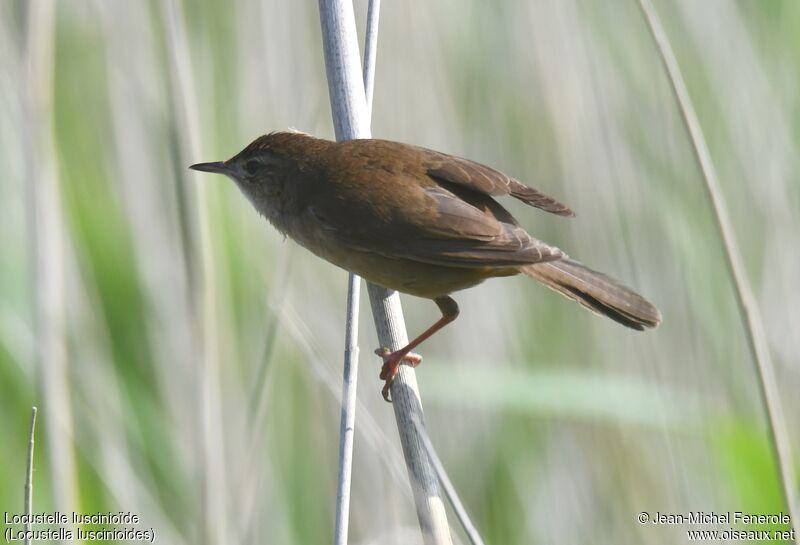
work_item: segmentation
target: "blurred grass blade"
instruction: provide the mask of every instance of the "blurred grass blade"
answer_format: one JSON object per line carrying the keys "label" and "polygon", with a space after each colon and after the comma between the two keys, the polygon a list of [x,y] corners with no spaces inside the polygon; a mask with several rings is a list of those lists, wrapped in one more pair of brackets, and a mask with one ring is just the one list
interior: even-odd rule
{"label": "blurred grass blade", "polygon": [[[202,281],[194,286],[193,296],[201,317],[195,331],[195,341],[200,347],[199,418],[203,471],[203,543],[221,543],[230,540],[227,528],[228,510],[224,455],[222,425],[223,420],[220,390],[219,356],[215,265],[212,246],[206,184],[197,184],[193,189],[196,196],[197,227],[199,231],[199,245],[190,265],[200,268]],[[187,165],[199,161],[201,129],[196,84],[194,79],[184,16],[180,0],[168,0],[161,3],[167,41],[171,53],[169,71],[174,109],[178,113],[177,132],[183,160]]]}
{"label": "blurred grass blade", "polygon": [[67,512],[76,508],[77,492],[76,465],[73,446],[73,426],[66,336],[65,271],[66,236],[54,134],[55,11],[56,5],[48,0],[38,0],[29,3],[26,61],[23,65],[28,71],[26,75],[27,91],[24,96],[25,122],[25,162],[28,179],[28,221],[35,281],[36,337],[39,389],[45,422],[45,445],[52,484],[52,499],[55,509]]}
{"label": "blurred grass blade", "polygon": [[601,375],[584,370],[546,371],[517,371],[498,368],[492,364],[478,365],[470,362],[461,364],[456,368],[441,361],[430,362],[425,372],[426,384],[430,390],[428,395],[435,401],[459,404],[465,399],[488,408],[526,413],[613,423],[618,422],[635,425],[684,430],[698,423],[693,415],[698,414],[698,402],[690,393],[655,385],[629,377]]}
{"label": "blurred grass blade", "polygon": [[[791,447],[778,391],[775,375],[757,302],[751,288],[717,176],[702,130],[677,61],[657,13],[650,0],[638,0],[649,29],[652,35],[667,73],[684,122],[689,133],[695,155],[703,175],[708,196],[712,204],[717,227],[722,239],[728,269],[733,279],[738,306],[743,318],[749,348],[757,367],[761,397],[767,417],[778,469],[787,506],[793,521],[800,521],[800,507],[797,502],[795,487],[797,481],[793,467]],[[800,537],[795,539],[795,543],[800,543]]]}

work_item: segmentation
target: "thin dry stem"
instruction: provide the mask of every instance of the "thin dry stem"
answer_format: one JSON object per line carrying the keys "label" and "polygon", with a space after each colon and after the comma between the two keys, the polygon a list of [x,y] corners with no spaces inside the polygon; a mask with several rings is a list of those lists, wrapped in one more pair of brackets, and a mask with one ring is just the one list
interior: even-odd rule
{"label": "thin dry stem", "polygon": [[34,443],[35,427],[37,411],[37,407],[33,406],[31,414],[29,437],[27,455],[26,474],[24,500],[24,512],[27,516],[25,526],[26,534],[25,541],[25,545],[30,545],[31,541],[31,537],[32,525],[30,516],[33,511],[33,471]]}
{"label": "thin dry stem", "polygon": [[374,84],[376,64],[377,46],[380,6],[380,0],[370,0],[368,7],[366,32],[365,35],[365,46],[363,70],[367,114],[371,119],[374,91]]}
{"label": "thin dry stem", "polygon": [[358,357],[359,352],[358,343],[358,326],[359,316],[360,286],[361,278],[350,272],[348,285],[346,331],[340,432],[339,461],[337,484],[336,512],[334,541],[334,545],[346,545],[349,531],[349,517],[350,497],[357,397]]}
{"label": "thin dry stem", "polygon": [[[342,401],[336,510],[334,541],[334,545],[346,545],[349,531],[349,513],[356,411],[357,401],[358,361],[359,350],[358,345],[359,310],[361,278],[350,272],[348,280],[348,285]],[[364,76],[365,95],[367,106],[367,116],[371,117],[371,106],[373,94],[380,0],[371,0],[369,4],[363,72]]]}

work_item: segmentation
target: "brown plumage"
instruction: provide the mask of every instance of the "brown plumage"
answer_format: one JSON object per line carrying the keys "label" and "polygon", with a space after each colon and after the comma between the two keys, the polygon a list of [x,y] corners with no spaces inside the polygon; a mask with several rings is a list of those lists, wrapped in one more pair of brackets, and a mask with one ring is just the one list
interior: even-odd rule
{"label": "brown plumage", "polygon": [[384,398],[402,360],[420,362],[409,351],[457,316],[459,308],[449,294],[475,285],[488,278],[523,273],[595,312],[636,330],[657,326],[661,318],[657,309],[645,299],[613,279],[573,261],[559,249],[529,235],[493,197],[510,196],[532,206],[560,216],[574,216],[566,205],[492,168],[474,162],[424,148],[378,139],[333,142],[298,133],[273,133],[257,139],[229,161],[194,165],[194,169],[225,174],[232,178],[250,201],[275,227],[317,255],[376,284],[436,301],[444,317],[404,348],[393,353],[378,352],[386,360],[380,377],[386,380]]}

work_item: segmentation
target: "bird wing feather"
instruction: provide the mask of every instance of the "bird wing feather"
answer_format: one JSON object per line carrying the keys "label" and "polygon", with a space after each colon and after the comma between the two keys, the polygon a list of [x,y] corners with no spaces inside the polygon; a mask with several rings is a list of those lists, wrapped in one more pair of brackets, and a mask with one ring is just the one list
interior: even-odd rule
{"label": "bird wing feather", "polygon": [[501,196],[510,195],[529,205],[560,216],[575,216],[574,212],[564,204],[534,188],[528,186],[513,178],[499,171],[473,161],[434,151],[421,148],[425,153],[425,165],[428,175],[434,179],[460,185],[481,193],[492,196]]}
{"label": "bird wing feather", "polygon": [[[445,266],[474,268],[485,267],[511,267],[560,259],[565,255],[558,249],[530,236],[503,207],[486,194],[438,183],[425,187],[396,175],[391,175],[390,179],[374,178],[372,188],[367,190],[375,196],[369,206],[360,206],[361,200],[347,199],[348,206],[343,207],[329,199],[319,199],[309,208],[310,216],[326,234],[340,244],[358,250],[404,259]],[[378,202],[391,192],[381,191],[381,183],[407,183],[414,190],[404,195],[408,202],[388,203],[383,207]]]}

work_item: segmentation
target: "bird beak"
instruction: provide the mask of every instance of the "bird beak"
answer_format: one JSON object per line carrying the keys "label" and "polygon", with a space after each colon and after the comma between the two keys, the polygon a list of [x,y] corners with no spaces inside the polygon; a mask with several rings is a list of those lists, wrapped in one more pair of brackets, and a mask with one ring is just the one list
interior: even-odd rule
{"label": "bird beak", "polygon": [[232,175],[232,169],[227,166],[224,162],[209,162],[207,163],[200,163],[192,165],[188,168],[195,170],[204,172],[217,173],[227,175]]}

